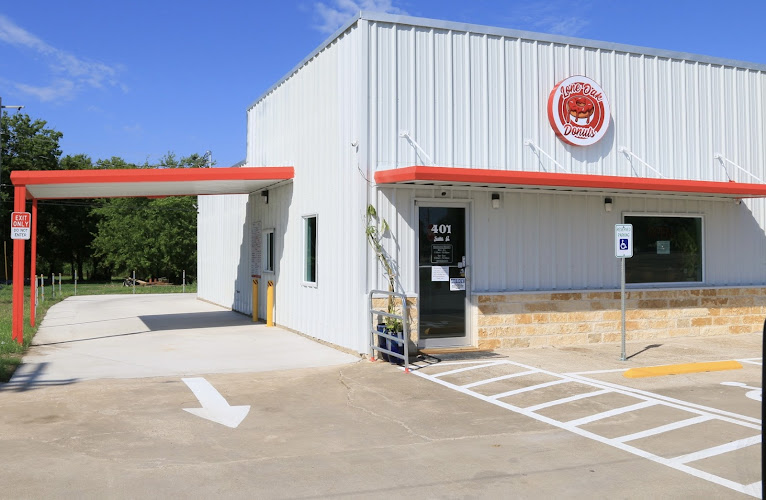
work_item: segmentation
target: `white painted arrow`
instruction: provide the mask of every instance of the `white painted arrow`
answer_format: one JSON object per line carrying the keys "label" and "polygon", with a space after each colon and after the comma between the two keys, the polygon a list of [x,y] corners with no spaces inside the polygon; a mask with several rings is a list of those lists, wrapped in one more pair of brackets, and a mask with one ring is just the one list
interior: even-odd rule
{"label": "white painted arrow", "polygon": [[194,378],[182,378],[182,380],[189,388],[200,402],[203,408],[184,408],[185,411],[231,428],[236,428],[242,422],[249,412],[250,406],[231,406],[207,380],[201,377]]}

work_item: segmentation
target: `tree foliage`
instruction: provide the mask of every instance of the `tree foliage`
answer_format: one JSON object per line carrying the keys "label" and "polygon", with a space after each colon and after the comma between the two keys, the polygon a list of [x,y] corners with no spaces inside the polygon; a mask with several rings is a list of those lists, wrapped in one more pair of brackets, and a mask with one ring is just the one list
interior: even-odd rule
{"label": "tree foliage", "polygon": [[[184,271],[190,274],[196,273],[196,237],[197,217],[196,198],[188,196],[162,198],[119,198],[104,200],[98,208],[94,209],[94,215],[98,217],[97,228],[92,244],[95,256],[101,258],[105,264],[113,269],[115,273],[127,276],[135,270],[138,277],[167,277],[177,282]],[[193,168],[201,164],[199,154],[178,159],[170,152],[159,163],[159,168]],[[148,164],[140,168],[154,168]]]}
{"label": "tree foliage", "polygon": [[[109,278],[113,274],[126,275],[135,270],[139,277],[167,277],[177,281],[184,270],[191,274],[196,274],[196,197],[174,197],[157,199],[135,198],[120,198],[101,200],[42,200],[38,202],[38,274],[77,272],[79,277]],[[93,161],[86,155],[62,156],[59,141],[64,134],[47,127],[46,122],[21,113],[2,115],[0,132],[2,141],[0,180],[0,222],[4,239],[10,248],[10,214],[13,210],[13,191],[10,179],[10,170],[66,170],[152,168],[195,168],[207,166],[207,159],[197,154],[179,158],[169,152],[155,164],[134,165],[118,157]]]}
{"label": "tree foliage", "polygon": [[[27,114],[19,113],[12,114],[2,113],[0,121],[0,229],[4,243],[4,250],[10,252],[11,245],[10,234],[10,220],[13,209],[14,192],[9,173],[13,170],[58,170],[61,151],[59,144],[62,134],[46,126],[46,122],[38,119],[32,120]],[[13,263],[9,261],[8,274]],[[30,253],[29,244],[25,252]],[[41,260],[45,259],[46,255],[41,255]],[[38,235],[41,232],[38,226]],[[3,274],[2,279],[7,279]]]}

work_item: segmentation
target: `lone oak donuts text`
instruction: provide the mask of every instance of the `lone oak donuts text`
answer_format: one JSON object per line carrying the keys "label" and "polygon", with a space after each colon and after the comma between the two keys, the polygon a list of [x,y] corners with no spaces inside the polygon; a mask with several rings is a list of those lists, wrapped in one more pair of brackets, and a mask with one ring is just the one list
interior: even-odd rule
{"label": "lone oak donuts text", "polygon": [[573,76],[559,82],[551,91],[548,102],[548,115],[550,123],[559,138],[568,144],[578,146],[587,146],[597,143],[604,135],[608,127],[610,114],[609,104],[600,86],[591,79],[581,76]]}

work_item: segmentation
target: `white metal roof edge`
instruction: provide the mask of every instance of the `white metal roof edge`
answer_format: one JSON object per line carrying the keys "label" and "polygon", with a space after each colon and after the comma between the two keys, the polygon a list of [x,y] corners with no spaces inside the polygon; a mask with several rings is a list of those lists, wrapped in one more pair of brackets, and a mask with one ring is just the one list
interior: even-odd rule
{"label": "white metal roof edge", "polygon": [[477,33],[569,45],[576,45],[588,48],[595,48],[621,52],[632,53],[655,56],[665,58],[701,62],[716,65],[727,66],[766,72],[766,64],[749,62],[691,53],[609,42],[513,29],[474,24],[382,13],[362,11],[361,18],[366,20],[432,28]]}
{"label": "white metal roof edge", "polygon": [[361,19],[371,21],[430,28],[477,33],[567,45],[652,56],[663,58],[680,60],[766,72],[766,64],[757,63],[684,52],[661,49],[550,34],[467,23],[376,12],[361,11],[352,18],[321,43],[318,47],[296,65],[280,79],[265,91],[248,106],[248,111],[340,36]]}
{"label": "white metal roof edge", "polygon": [[249,105],[247,109],[249,111],[251,109],[260,101],[299,70],[304,65],[338,38],[361,18],[364,13],[360,11],[352,18],[327,38],[315,49],[285,74],[285,75],[272,85]]}

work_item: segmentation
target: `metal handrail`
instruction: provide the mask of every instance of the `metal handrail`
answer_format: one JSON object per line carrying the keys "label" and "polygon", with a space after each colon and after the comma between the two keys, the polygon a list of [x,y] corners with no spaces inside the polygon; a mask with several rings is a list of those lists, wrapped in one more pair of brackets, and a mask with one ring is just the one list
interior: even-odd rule
{"label": "metal handrail", "polygon": [[747,170],[730,160],[720,153],[714,154],[714,158],[719,160],[728,180],[732,182],[732,180],[725,166],[724,161],[729,163],[741,171],[753,178],[759,182],[763,183],[763,180],[756,176],[751,173]]}
{"label": "metal handrail", "polygon": [[[396,358],[402,359],[406,374],[409,373],[409,336],[407,304],[407,298],[405,294],[383,290],[371,290],[369,293],[369,317],[370,339],[369,352],[374,360],[376,351],[383,353]],[[401,315],[381,310],[374,309],[373,304],[373,297],[383,295],[390,297],[396,297],[400,299],[402,304],[402,313]],[[374,328],[374,317],[377,315],[400,320],[402,325],[402,337],[400,338],[396,333],[392,334],[386,331],[381,332]],[[381,337],[403,345],[402,354],[390,350],[377,345],[376,337]]]}

